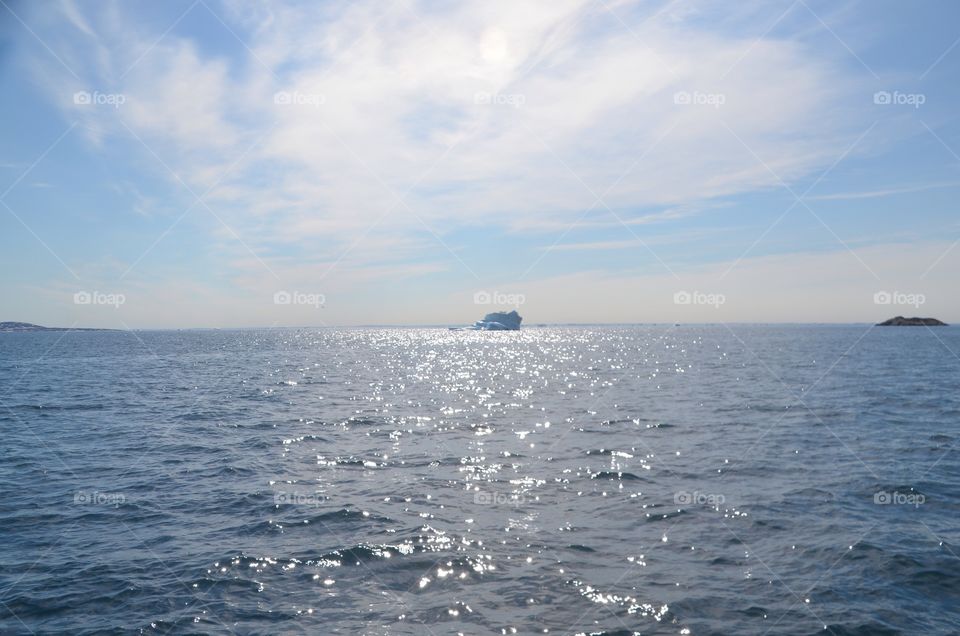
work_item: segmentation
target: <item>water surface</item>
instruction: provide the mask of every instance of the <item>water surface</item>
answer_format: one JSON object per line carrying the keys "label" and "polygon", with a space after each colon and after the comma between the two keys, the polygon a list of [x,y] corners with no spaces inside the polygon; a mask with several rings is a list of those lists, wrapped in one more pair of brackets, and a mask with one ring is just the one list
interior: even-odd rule
{"label": "water surface", "polygon": [[720,325],[532,328],[517,332],[454,332],[436,329],[102,332],[0,334],[0,633],[676,634],[947,634],[960,632],[960,566],[957,523],[960,464],[955,448],[960,417],[960,329]]}

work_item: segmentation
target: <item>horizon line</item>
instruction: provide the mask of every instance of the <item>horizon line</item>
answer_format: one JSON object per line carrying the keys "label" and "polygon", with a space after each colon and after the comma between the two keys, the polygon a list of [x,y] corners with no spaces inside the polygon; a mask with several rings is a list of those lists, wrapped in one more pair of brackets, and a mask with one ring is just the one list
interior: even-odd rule
{"label": "horizon line", "polygon": [[[83,327],[79,326],[63,327],[54,326],[50,327],[33,323],[23,323],[41,328],[36,330],[16,330],[0,331],[0,333],[33,333],[46,330],[65,332],[102,331],[130,332],[137,331],[211,331],[254,330],[322,329],[369,329],[373,328],[416,329],[463,329],[464,325],[452,325],[445,323],[375,323],[332,325],[306,325],[236,326],[145,327]],[[808,322],[776,321],[721,321],[699,322],[652,321],[650,322],[576,322],[534,323],[517,330],[536,328],[565,327],[667,326],[673,327],[686,326],[743,325],[751,326],[773,325],[786,326],[845,326],[880,325],[869,321],[830,321]],[[957,326],[957,320],[940,326]],[[0,321],[1,322],[18,322],[20,321]]]}

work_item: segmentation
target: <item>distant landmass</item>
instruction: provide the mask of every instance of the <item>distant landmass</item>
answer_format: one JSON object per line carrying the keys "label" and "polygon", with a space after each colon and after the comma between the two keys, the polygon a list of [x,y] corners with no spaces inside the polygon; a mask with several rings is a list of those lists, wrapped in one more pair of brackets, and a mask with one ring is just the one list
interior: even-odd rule
{"label": "distant landmass", "polygon": [[113,331],[109,329],[83,328],[48,327],[29,323],[19,322],[0,322],[0,332],[27,332],[50,331]]}
{"label": "distant landmass", "polygon": [[928,318],[914,317],[906,318],[902,316],[897,316],[877,324],[876,326],[947,326],[947,324],[935,318]]}

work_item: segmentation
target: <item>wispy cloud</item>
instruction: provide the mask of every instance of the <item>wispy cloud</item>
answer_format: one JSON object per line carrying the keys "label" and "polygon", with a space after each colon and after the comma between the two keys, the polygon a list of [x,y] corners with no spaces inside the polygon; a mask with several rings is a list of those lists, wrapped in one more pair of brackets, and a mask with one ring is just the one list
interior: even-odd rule
{"label": "wispy cloud", "polygon": [[[719,122],[725,123],[785,180],[802,176],[836,154],[845,140],[839,105],[853,84],[801,43],[782,38],[753,42],[737,32],[706,31],[692,10],[641,11],[626,5],[609,10],[588,1],[524,4],[487,3],[418,9],[362,1],[339,7],[259,3],[254,22],[232,4],[198,4],[191,12],[214,12],[243,43],[231,56],[211,53],[175,30],[156,43],[162,24],[147,32],[142,22],[118,5],[105,15],[83,16],[68,2],[62,11],[85,41],[95,33],[99,43],[85,54],[70,46],[87,85],[69,82],[72,89],[122,93],[126,100],[120,108],[84,108],[68,101],[61,80],[53,84],[71,117],[82,117],[93,139],[127,137],[120,119],[197,191],[209,186],[259,134],[266,137],[210,196],[225,220],[260,243],[293,244],[316,237],[332,252],[392,210],[369,235],[421,231],[423,222],[442,221],[445,233],[458,226],[478,225],[549,232],[597,203],[597,194],[618,182],[601,200],[632,225],[652,220],[628,211],[651,206],[687,205],[778,184]],[[668,129],[667,138],[617,182],[638,156]],[[758,7],[750,3],[736,11],[742,21],[758,15]],[[121,80],[119,61],[141,57]],[[738,59],[737,68],[721,81],[717,79]]]}
{"label": "wispy cloud", "polygon": [[937,189],[960,187],[960,181],[953,181],[951,182],[941,182],[900,187],[896,188],[888,188],[855,192],[844,192],[806,197],[811,200],[851,200],[881,198],[901,194],[915,193]]}

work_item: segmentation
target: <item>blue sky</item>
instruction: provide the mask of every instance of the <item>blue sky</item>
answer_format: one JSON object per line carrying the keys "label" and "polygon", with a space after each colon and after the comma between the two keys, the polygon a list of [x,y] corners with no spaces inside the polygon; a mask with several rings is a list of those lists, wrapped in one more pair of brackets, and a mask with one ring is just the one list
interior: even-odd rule
{"label": "blue sky", "polygon": [[407,2],[12,2],[0,5],[0,228],[2,320],[103,327],[166,327],[469,322],[499,305],[476,304],[477,291],[516,303],[530,322],[873,321],[900,313],[960,320],[955,281],[960,259],[960,217],[955,206],[960,186],[960,6],[953,2],[667,2],[589,1],[451,3]]}

